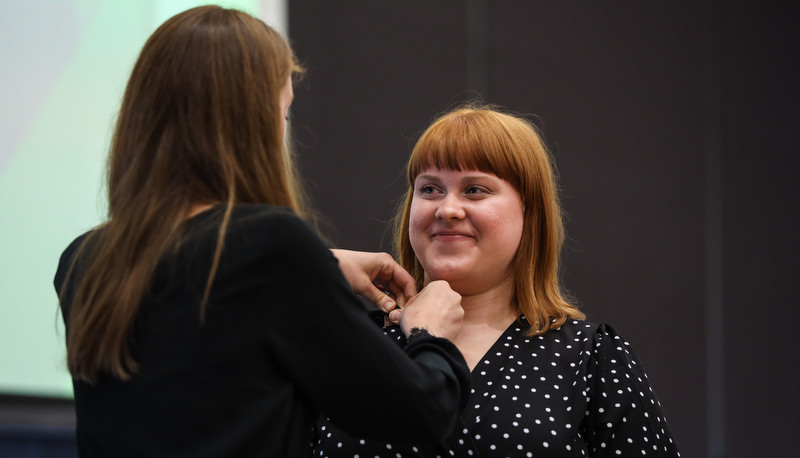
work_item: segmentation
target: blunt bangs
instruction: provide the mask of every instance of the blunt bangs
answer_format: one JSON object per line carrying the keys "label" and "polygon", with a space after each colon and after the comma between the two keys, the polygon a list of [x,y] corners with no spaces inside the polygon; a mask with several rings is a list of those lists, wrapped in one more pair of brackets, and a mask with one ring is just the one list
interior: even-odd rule
{"label": "blunt bangs", "polygon": [[514,151],[519,151],[521,147],[514,124],[523,122],[513,117],[479,109],[464,108],[445,115],[434,122],[425,132],[417,143],[410,157],[408,167],[408,182],[412,185],[419,174],[431,167],[444,170],[475,170],[493,174],[510,183],[519,191],[521,187],[520,177],[524,168]]}

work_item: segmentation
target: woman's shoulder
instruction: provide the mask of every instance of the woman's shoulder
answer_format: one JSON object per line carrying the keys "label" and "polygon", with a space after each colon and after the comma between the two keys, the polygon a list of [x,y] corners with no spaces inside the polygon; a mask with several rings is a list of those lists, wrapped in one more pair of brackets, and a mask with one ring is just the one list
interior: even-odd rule
{"label": "woman's shoulder", "polygon": [[[568,318],[562,324],[558,325],[556,320],[552,319],[550,329],[543,333],[535,337],[539,340],[545,340],[571,338],[575,339],[580,338],[591,338],[600,331],[603,326],[606,326],[582,319]],[[524,315],[519,318],[523,328],[529,329],[528,323]]]}
{"label": "woman's shoulder", "polygon": [[269,204],[237,204],[233,206],[233,214],[240,218],[281,218],[300,219],[294,211],[288,207]]}
{"label": "woman's shoulder", "polygon": [[[613,326],[607,323],[598,323],[582,319],[569,318],[557,328],[555,322],[547,332],[525,339],[531,342],[537,342],[541,345],[548,344],[556,344],[563,345],[569,343],[570,347],[595,348],[610,342],[617,343],[616,347],[630,348],[629,344],[617,331]],[[530,328],[525,326],[518,326],[520,333]],[[524,315],[520,317],[521,324],[527,324]]]}
{"label": "woman's shoulder", "polygon": [[[63,305],[71,301],[63,299],[70,298],[75,289],[77,278],[79,274],[86,266],[87,261],[91,254],[94,237],[102,230],[97,228],[88,231],[80,235],[70,242],[63,251],[59,259],[53,279],[53,284],[60,301]],[[67,313],[63,313],[65,317],[69,314],[66,308]]]}
{"label": "woman's shoulder", "polygon": [[55,277],[55,282],[57,289],[60,289],[65,278],[67,272],[84,244],[89,237],[96,232],[96,228],[80,235],[70,242],[63,251],[60,257]]}
{"label": "woman's shoulder", "polygon": [[272,255],[285,255],[290,257],[298,263],[303,263],[318,260],[322,257],[326,260],[334,259],[328,248],[315,229],[306,221],[289,208],[265,204],[248,204],[233,206],[230,223],[224,245],[232,248],[236,245],[241,249],[253,249],[263,254]]}
{"label": "woman's shoulder", "polygon": [[[237,204],[232,207],[228,224],[226,230],[226,243],[237,242],[242,236],[246,239],[253,238],[261,239],[266,236],[272,241],[287,240],[299,238],[316,237],[316,233],[311,226],[291,209],[286,207],[267,204]],[[189,233],[197,232],[202,233],[207,232],[215,235],[225,216],[226,208],[225,204],[219,204],[211,209],[192,218],[189,222],[188,227]]]}
{"label": "woman's shoulder", "polygon": [[197,261],[211,263],[217,249],[220,233],[224,234],[220,262],[220,269],[230,269],[249,268],[256,265],[275,268],[277,258],[287,267],[289,262],[309,265],[332,256],[314,229],[289,208],[265,204],[235,204],[230,209],[224,204],[218,204],[210,209],[196,215],[186,222],[176,244],[176,250],[171,254],[179,260],[188,260],[193,266]]}
{"label": "woman's shoulder", "polygon": [[620,361],[625,361],[632,364],[636,364],[637,357],[630,343],[611,325],[607,323],[595,323],[584,320],[571,319],[566,321],[554,335],[561,333],[568,340],[574,340],[574,342],[582,342],[584,349],[591,352],[594,358],[601,360]]}
{"label": "woman's shoulder", "polygon": [[89,236],[93,234],[96,230],[92,229],[78,236],[71,241],[63,251],[61,257],[62,264],[66,260],[68,260],[75,256],[76,253]]}
{"label": "woman's shoulder", "polygon": [[[236,204],[231,207],[230,224],[236,226],[241,226],[276,223],[294,224],[304,222],[292,209],[287,207],[268,204]],[[218,204],[207,211],[195,217],[201,224],[205,222],[217,224],[223,219],[226,209],[226,204]]]}
{"label": "woman's shoulder", "polygon": [[605,323],[597,323],[583,319],[579,319],[569,318],[562,325],[557,328],[552,328],[550,332],[554,331],[557,333],[582,335],[597,336],[608,336],[617,338],[621,338],[618,332],[611,324]]}
{"label": "woman's shoulder", "polygon": [[553,329],[562,332],[595,332],[602,325],[583,319],[567,318],[562,325]]}

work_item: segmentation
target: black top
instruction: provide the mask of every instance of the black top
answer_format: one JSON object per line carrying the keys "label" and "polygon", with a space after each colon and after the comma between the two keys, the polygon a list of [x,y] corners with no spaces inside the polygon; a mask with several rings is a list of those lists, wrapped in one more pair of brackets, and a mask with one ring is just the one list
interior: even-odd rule
{"label": "black top", "polygon": [[[493,345],[472,372],[472,391],[468,405],[455,432],[437,446],[399,442],[367,440],[361,436],[344,434],[328,420],[320,421],[314,456],[343,457],[413,457],[417,456],[496,457],[675,457],[679,455],[658,400],[630,345],[608,325],[598,325],[578,320],[569,320],[561,328],[530,339],[524,333],[529,327],[523,315],[518,322],[513,323]],[[396,326],[389,326],[384,332],[403,346],[406,340]]]}
{"label": "black top", "polygon": [[[208,276],[222,212],[221,206],[188,220],[177,250],[162,259],[137,320],[133,335],[133,356],[141,369],[127,382],[103,375],[94,386],[74,380],[79,456],[148,457],[288,457],[308,455],[313,421],[321,414],[334,418],[345,429],[364,436],[434,442],[449,434],[468,398],[469,372],[464,359],[451,342],[425,334],[413,337],[404,353],[371,322],[338,268],[337,261],[314,232],[290,210],[264,205],[240,205],[234,209],[203,323],[199,320],[200,302]],[[55,279],[56,291],[61,292],[68,268],[85,234],[74,241],[63,253]],[[69,283],[61,309],[68,328],[72,289],[81,275],[80,262]]]}

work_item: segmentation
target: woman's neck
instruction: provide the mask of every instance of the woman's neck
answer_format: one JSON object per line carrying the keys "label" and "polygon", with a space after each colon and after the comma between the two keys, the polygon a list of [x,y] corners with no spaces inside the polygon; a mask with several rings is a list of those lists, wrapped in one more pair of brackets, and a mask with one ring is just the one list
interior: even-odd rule
{"label": "woman's neck", "polygon": [[469,367],[472,371],[489,349],[514,321],[518,316],[517,306],[514,299],[513,280],[477,294],[463,295],[461,303],[464,310],[464,316],[462,329],[453,342],[459,348]]}
{"label": "woman's neck", "polygon": [[513,278],[508,278],[501,283],[487,290],[474,294],[466,295],[462,294],[462,299],[461,303],[464,310],[464,326],[481,325],[496,328],[500,327],[504,330],[510,323],[518,317],[517,307],[514,298]]}

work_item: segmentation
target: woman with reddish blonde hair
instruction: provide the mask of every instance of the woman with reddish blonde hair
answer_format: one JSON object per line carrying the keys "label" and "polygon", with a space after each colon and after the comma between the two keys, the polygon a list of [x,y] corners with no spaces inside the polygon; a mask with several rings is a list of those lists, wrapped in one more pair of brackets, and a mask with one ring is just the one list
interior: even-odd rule
{"label": "woman with reddish blonde hair", "polygon": [[564,239],[562,216],[549,154],[534,127],[525,120],[487,108],[463,108],[442,118],[427,128],[416,145],[407,165],[407,178],[410,185],[396,220],[395,247],[402,265],[411,273],[420,288],[425,282],[425,271],[412,246],[409,228],[415,192],[414,182],[426,169],[433,168],[443,170],[476,170],[490,173],[511,185],[518,193],[523,205],[521,233],[513,267],[514,276],[513,281],[517,312],[525,315],[532,325],[528,334],[536,335],[561,325],[568,318],[584,319],[584,314],[566,300],[559,284],[559,259]]}
{"label": "woman with reddish blonde hair", "polygon": [[[285,116],[293,98],[292,75],[299,70],[289,45],[275,30],[248,14],[215,6],[193,8],[168,19],[148,39],[134,67],[124,95],[108,159],[108,218],[102,225],[77,238],[62,254],[55,280],[67,332],[67,361],[74,385],[79,455],[83,457],[154,457],[165,456],[220,457],[306,457],[313,421],[322,412],[350,431],[376,438],[435,442],[448,435],[464,407],[469,383],[465,360],[450,340],[458,334],[463,314],[459,296],[444,282],[432,282],[398,315],[410,345],[403,351],[385,339],[369,320],[353,289],[390,310],[395,306],[371,282],[383,282],[399,299],[417,294],[411,277],[388,256],[329,250],[304,218],[306,214],[292,159],[284,145]],[[382,406],[405,413],[388,417]]]}
{"label": "woman with reddish blonde hair", "polygon": [[[461,296],[465,322],[454,342],[465,357],[471,370],[472,390],[468,406],[453,434],[435,446],[410,442],[375,441],[339,431],[333,418],[319,422],[315,455],[332,457],[357,456],[403,457],[432,456],[528,457],[679,456],[658,401],[632,349],[611,326],[592,324],[563,294],[558,277],[564,231],[551,158],[534,126],[525,119],[490,106],[465,106],[441,116],[424,131],[414,148],[407,166],[408,190],[396,218],[395,240],[398,257],[420,287],[444,279]],[[407,342],[396,325],[388,325],[383,331],[402,347]]]}

